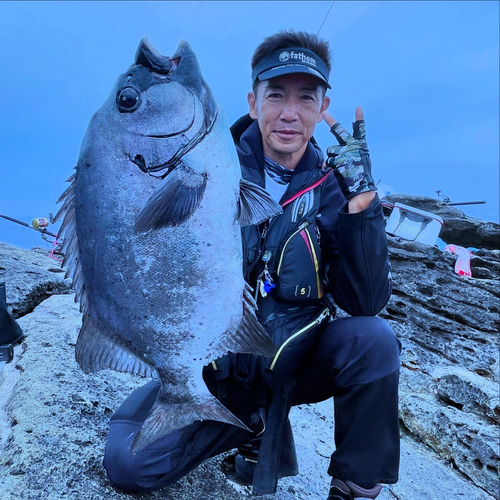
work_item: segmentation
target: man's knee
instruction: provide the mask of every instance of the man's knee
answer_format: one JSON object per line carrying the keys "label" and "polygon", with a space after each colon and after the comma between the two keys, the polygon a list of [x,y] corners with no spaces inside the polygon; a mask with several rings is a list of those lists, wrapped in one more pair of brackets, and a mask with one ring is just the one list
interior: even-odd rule
{"label": "man's knee", "polygon": [[121,422],[117,421],[112,423],[106,444],[103,464],[109,479],[114,486],[127,492],[138,493],[149,492],[169,484],[169,476],[173,474],[170,460],[171,456],[170,450],[149,449],[147,448],[136,453],[131,453],[131,445],[138,429],[131,426],[129,422]]}
{"label": "man's knee", "polygon": [[399,367],[401,344],[394,331],[387,321],[377,317],[370,316],[366,317],[346,318],[351,320],[353,319],[357,320],[354,327],[357,331],[356,335],[358,339],[357,344],[366,349],[366,353],[372,358],[374,362],[380,362],[385,361],[388,365],[394,369]]}
{"label": "man's knee", "polygon": [[339,319],[331,323],[323,337],[328,345],[327,349],[335,353],[333,369],[338,373],[338,382],[341,386],[347,385],[368,383],[383,377],[398,370],[400,365],[400,355],[401,345],[394,332],[388,323],[380,318],[369,316],[358,316]]}
{"label": "man's knee", "polygon": [[109,479],[117,488],[132,492],[136,492],[140,491],[139,485],[140,465],[137,463],[136,456],[130,452],[130,445],[127,445],[122,436],[124,433],[123,424],[116,422],[111,427],[106,444],[103,464]]}

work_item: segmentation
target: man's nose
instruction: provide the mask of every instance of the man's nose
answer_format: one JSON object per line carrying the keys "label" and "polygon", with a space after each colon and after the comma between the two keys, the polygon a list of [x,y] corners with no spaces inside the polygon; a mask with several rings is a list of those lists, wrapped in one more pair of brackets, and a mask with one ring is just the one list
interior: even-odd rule
{"label": "man's nose", "polygon": [[286,101],[283,106],[280,117],[281,120],[286,121],[293,121],[297,119],[298,117],[297,108],[294,102]]}

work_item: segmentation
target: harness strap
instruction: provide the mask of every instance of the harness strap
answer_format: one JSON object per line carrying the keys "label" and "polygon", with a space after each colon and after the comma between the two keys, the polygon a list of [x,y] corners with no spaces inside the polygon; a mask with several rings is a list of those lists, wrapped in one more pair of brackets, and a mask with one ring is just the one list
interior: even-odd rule
{"label": "harness strap", "polygon": [[[288,416],[292,403],[293,395],[297,384],[295,380],[292,381],[278,387],[274,390],[268,415],[266,432],[264,433],[258,457],[258,461],[253,478],[253,495],[275,494],[277,488],[283,441],[286,433],[291,433],[290,425],[288,421]],[[293,464],[293,471],[290,471],[289,475],[294,475],[298,474],[296,458]]]}

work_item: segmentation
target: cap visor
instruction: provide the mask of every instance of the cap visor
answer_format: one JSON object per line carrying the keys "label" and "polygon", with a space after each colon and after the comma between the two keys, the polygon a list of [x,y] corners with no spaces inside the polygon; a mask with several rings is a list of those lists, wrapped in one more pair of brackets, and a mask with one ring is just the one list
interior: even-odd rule
{"label": "cap visor", "polygon": [[327,88],[331,88],[326,78],[318,71],[313,68],[299,64],[288,64],[280,66],[264,71],[259,74],[257,78],[262,81],[289,74],[295,74],[299,73],[314,76],[326,84]]}

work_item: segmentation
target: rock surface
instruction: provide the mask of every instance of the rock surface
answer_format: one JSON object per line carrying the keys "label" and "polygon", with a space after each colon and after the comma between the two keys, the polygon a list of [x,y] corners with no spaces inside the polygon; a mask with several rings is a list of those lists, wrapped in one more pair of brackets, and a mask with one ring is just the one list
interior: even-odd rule
{"label": "rock surface", "polygon": [[[71,295],[51,297],[19,321],[27,336],[25,343],[17,349],[15,362],[7,365],[0,375],[1,392],[0,404],[3,409],[0,448],[0,488],[2,500],[59,500],[66,497],[81,500],[114,500],[130,498],[185,500],[236,500],[251,497],[251,488],[234,483],[232,474],[224,470],[222,457],[217,457],[205,463],[177,483],[160,491],[143,495],[128,495],[115,489],[108,480],[102,462],[108,421],[112,413],[132,390],[142,384],[144,380],[110,371],[85,376],[74,361],[74,349],[81,317]],[[315,405],[306,405],[293,408],[291,414],[299,460],[300,476],[281,480],[276,495],[259,497],[265,500],[318,500],[326,498],[330,479],[326,474],[333,441],[332,400]],[[491,496],[460,475],[428,449],[403,435],[401,459],[401,478],[397,485],[385,486],[379,498],[383,500],[430,500],[441,499],[493,500]],[[12,392],[7,396],[7,386]]]}
{"label": "rock surface", "polygon": [[[472,278],[461,276],[454,273],[455,257],[436,248],[416,243],[400,242],[389,236],[389,244],[392,269],[393,291],[391,299],[380,316],[388,320],[403,344],[400,386],[400,418],[408,433],[428,445],[481,488],[499,498],[499,430],[500,412],[499,389],[499,274],[498,251],[481,250],[480,256],[471,258]],[[474,278],[477,263],[489,275],[488,279]]]}
{"label": "rock surface", "polygon": [[0,242],[0,282],[6,282],[7,303],[9,304],[9,311],[15,319],[32,311],[40,302],[54,294],[69,293],[71,289],[71,281],[65,278],[59,262],[41,253],[31,252]]}
{"label": "rock surface", "polygon": [[458,245],[468,248],[469,247],[489,249],[500,249],[500,225],[493,222],[487,222],[474,218],[466,216],[464,212],[457,208],[449,205],[440,200],[432,198],[420,196],[391,194],[384,197],[383,201],[391,204],[400,203],[438,215],[443,218],[444,224],[441,230],[439,237],[447,243]]}
{"label": "rock surface", "polygon": [[[500,401],[498,392],[499,376],[498,332],[499,326],[499,250],[480,250],[471,259],[472,279],[454,274],[455,256],[421,244],[400,242],[389,237],[394,294],[381,315],[389,321],[403,344],[401,373],[400,416],[402,427],[401,475],[398,484],[384,487],[380,500],[464,499],[481,500],[500,498],[498,489]],[[117,490],[109,483],[102,465],[108,418],[128,394],[145,380],[109,371],[86,376],[74,361],[74,348],[81,319],[72,295],[53,295],[55,291],[69,292],[69,285],[47,257],[0,244],[0,281],[7,281],[8,301],[12,306],[27,337],[24,343],[16,348],[16,358],[0,374],[0,488],[2,500],[57,499],[66,497],[85,500],[116,499],[133,497]],[[333,444],[332,400],[318,404],[293,408],[291,414],[299,460],[300,476],[280,480],[278,493],[271,499],[326,499],[329,481],[326,471]],[[250,496],[251,488],[237,484],[220,456],[199,467],[186,477],[160,492],[132,496],[139,498],[236,500]]]}

